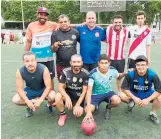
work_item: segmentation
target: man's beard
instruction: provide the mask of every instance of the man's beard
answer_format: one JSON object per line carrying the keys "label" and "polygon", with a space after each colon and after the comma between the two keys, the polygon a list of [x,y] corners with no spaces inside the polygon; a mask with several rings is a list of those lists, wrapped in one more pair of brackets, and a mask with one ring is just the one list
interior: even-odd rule
{"label": "man's beard", "polygon": [[72,66],[72,69],[78,72],[79,71],[81,70],[82,66]]}
{"label": "man's beard", "polygon": [[[39,22],[42,24],[45,24],[47,20],[43,18],[39,18]],[[42,19],[43,19],[43,20],[42,21]]]}

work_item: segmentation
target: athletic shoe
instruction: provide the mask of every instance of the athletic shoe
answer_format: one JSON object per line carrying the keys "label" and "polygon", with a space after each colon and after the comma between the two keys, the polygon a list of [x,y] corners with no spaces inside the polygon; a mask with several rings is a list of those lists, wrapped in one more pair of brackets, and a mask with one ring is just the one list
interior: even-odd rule
{"label": "athletic shoe", "polygon": [[29,117],[31,117],[33,115],[33,111],[29,108],[27,106],[25,114],[26,118]]}
{"label": "athletic shoe", "polygon": [[58,125],[60,126],[64,126],[67,118],[67,114],[64,114],[59,116]]}
{"label": "athletic shoe", "polygon": [[46,112],[49,114],[53,115],[53,111],[52,106],[48,106],[46,103]]}
{"label": "athletic shoe", "polygon": [[108,104],[106,107],[105,114],[104,115],[105,119],[108,119],[108,121],[111,117],[111,108],[108,108]]}
{"label": "athletic shoe", "polygon": [[133,107],[134,109],[135,104],[133,100],[131,100],[128,104],[128,112],[132,112]]}
{"label": "athletic shoe", "polygon": [[156,124],[160,124],[160,122],[158,118],[156,113],[150,113],[149,117],[151,120],[152,121]]}

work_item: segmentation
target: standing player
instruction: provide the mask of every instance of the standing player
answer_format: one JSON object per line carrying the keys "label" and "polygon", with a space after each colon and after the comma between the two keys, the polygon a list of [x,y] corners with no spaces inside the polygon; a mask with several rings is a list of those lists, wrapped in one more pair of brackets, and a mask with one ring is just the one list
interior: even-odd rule
{"label": "standing player", "polygon": [[[25,105],[27,106],[26,113],[25,112],[26,117],[29,117],[33,115],[33,111],[40,106],[43,101],[47,98],[48,100],[48,104],[52,105],[54,101],[55,96],[55,92],[52,90],[50,74],[48,68],[42,64],[38,63],[37,63],[35,55],[31,52],[28,52],[23,55],[23,60],[24,66],[17,70],[16,75],[16,87],[17,93],[13,98],[13,103],[19,105]],[[52,112],[52,107],[50,106],[51,107],[47,107],[47,112]],[[25,89],[24,87],[24,82],[25,80],[26,85]],[[37,100],[32,100],[35,99]]]}
{"label": "standing player", "polygon": [[75,29],[70,27],[70,21],[68,16],[63,14],[58,17],[59,26],[59,30],[58,30],[52,34],[51,39],[52,48],[53,52],[56,52],[56,63],[57,77],[59,80],[62,70],[65,68],[70,66],[70,64],[71,56],[77,53],[77,48],[76,50],[77,43],[79,39],[79,32]]}
{"label": "standing player", "polygon": [[84,119],[85,122],[88,119],[93,117],[92,114],[92,112],[96,110],[99,107],[100,103],[104,101],[108,103],[106,107],[105,115],[105,119],[110,119],[111,115],[111,108],[116,107],[120,105],[121,101],[120,97],[113,91],[112,92],[111,82],[113,78],[117,78],[115,79],[120,80],[119,82],[117,82],[118,91],[120,91],[120,87],[121,80],[120,79],[126,74],[122,73],[118,73],[118,71],[109,65],[111,64],[110,60],[106,54],[102,54],[99,59],[98,63],[98,67],[94,69],[90,72],[89,77],[88,87],[86,99],[87,99],[87,113]]}
{"label": "standing player", "polygon": [[151,37],[151,33],[150,29],[145,26],[147,25],[144,25],[145,19],[146,21],[146,16],[144,11],[138,11],[136,14],[136,22],[138,24],[134,26],[129,29],[129,33],[128,37],[130,38],[130,43],[128,57],[128,69],[132,69],[135,68],[135,60],[137,56],[142,55],[146,56],[148,58],[148,62],[150,65],[150,51]]}
{"label": "standing player", "polygon": [[[161,104],[161,83],[159,78],[155,72],[148,68],[148,59],[143,55],[141,55],[137,57],[135,61],[136,65],[136,70],[129,72],[128,73],[125,77],[122,86],[122,92],[126,94],[124,98],[124,101],[129,103],[128,110],[128,111],[132,111],[132,109],[135,105],[136,104],[141,107],[146,107],[150,102],[153,103],[152,106],[152,110],[149,115],[151,120],[155,123],[159,124],[159,120],[156,113],[159,108],[160,108]],[[154,89],[153,87],[154,84]]]}
{"label": "standing player", "polygon": [[108,57],[110,58],[111,62],[110,66],[113,66],[119,73],[123,73],[124,72],[125,64],[125,47],[127,40],[128,36],[128,32],[126,28],[123,28],[123,20],[121,15],[115,15],[113,21],[113,25],[108,27],[107,30],[106,34],[107,38],[107,42],[108,46],[107,51]]}
{"label": "standing player", "polygon": [[67,115],[65,111],[65,107],[67,107],[69,109],[73,109],[73,113],[76,117],[80,117],[83,113],[84,105],[84,100],[86,95],[88,80],[88,71],[82,68],[82,64],[83,64],[81,56],[77,54],[76,54],[71,57],[71,62],[70,60],[71,67],[67,68],[64,69],[60,78],[58,86],[58,92],[60,92],[56,94],[55,104],[56,104],[60,112],[58,123],[59,126],[64,126],[65,122],[67,118]]}
{"label": "standing player", "polygon": [[[38,21],[33,22],[29,24],[27,29],[26,32],[26,44],[25,51],[29,51],[33,52],[36,56],[38,62],[43,64],[48,68],[52,79],[55,75],[54,64],[53,56],[53,52],[51,50],[51,35],[54,30],[56,30],[57,26],[58,26],[57,23],[49,21],[47,21],[49,13],[48,14],[48,9],[43,7],[39,7],[41,8],[38,8],[38,14],[37,12]],[[53,79],[52,81],[52,86],[53,84]]]}
{"label": "standing player", "polygon": [[4,43],[4,39],[5,33],[0,32],[2,33],[1,34],[2,44]]}
{"label": "standing player", "polygon": [[80,53],[82,57],[83,61],[83,68],[88,69],[86,70],[90,71],[96,67],[97,67],[98,58],[99,58],[101,50],[101,41],[104,41],[105,39],[105,30],[102,28],[96,26],[96,14],[93,12],[88,12],[86,15],[86,25],[82,26],[78,26],[77,25],[76,30],[77,28],[80,34]]}

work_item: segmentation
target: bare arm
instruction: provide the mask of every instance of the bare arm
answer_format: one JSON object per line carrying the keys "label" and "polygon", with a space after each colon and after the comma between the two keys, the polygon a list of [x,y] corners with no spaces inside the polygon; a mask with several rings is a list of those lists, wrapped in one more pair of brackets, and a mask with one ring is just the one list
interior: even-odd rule
{"label": "bare arm", "polygon": [[87,112],[91,112],[90,106],[91,102],[92,88],[94,87],[89,85],[88,86],[86,97],[87,107]]}
{"label": "bare arm", "polygon": [[24,88],[24,82],[21,75],[19,70],[17,70],[16,75],[16,90],[19,95],[25,102],[29,100],[28,97],[27,97],[25,92],[23,88]]}
{"label": "bare arm", "polygon": [[121,79],[117,79],[116,81],[118,92],[121,92]]}
{"label": "bare arm", "polygon": [[76,105],[80,106],[80,105],[84,99],[86,95],[87,90],[87,86],[83,86],[83,88],[82,93],[77,102]]}
{"label": "bare arm", "polygon": [[26,41],[25,52],[26,52],[30,51],[32,40],[33,39],[27,39]]}
{"label": "bare arm", "polygon": [[119,76],[116,81],[117,87],[119,92],[121,92],[121,79],[127,74],[125,73],[119,73]]}
{"label": "bare arm", "polygon": [[35,107],[32,102],[31,99],[30,101],[26,95],[25,91],[23,90],[24,86],[24,82],[21,75],[19,70],[17,70],[16,75],[16,90],[19,95],[25,102],[28,107],[34,111],[35,111]]}
{"label": "bare arm", "polygon": [[51,79],[49,71],[47,67],[45,67],[43,75],[44,82],[45,86],[45,89],[41,97],[40,98],[42,101],[47,97],[50,92],[52,87],[51,83]]}
{"label": "bare arm", "polygon": [[128,96],[133,99],[137,98],[132,94],[130,90],[128,90],[122,89],[123,92]]}
{"label": "bare arm", "polygon": [[65,90],[66,86],[65,83],[60,83],[59,81],[58,86],[58,91],[62,96],[66,98],[67,97],[69,97]]}
{"label": "bare arm", "polygon": [[60,41],[56,42],[51,46],[52,51],[55,52],[57,51],[59,47],[63,45]]}

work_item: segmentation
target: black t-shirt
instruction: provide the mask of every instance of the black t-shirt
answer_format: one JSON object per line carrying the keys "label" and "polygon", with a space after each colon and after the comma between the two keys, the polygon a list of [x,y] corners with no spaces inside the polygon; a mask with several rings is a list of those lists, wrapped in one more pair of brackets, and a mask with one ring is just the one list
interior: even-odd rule
{"label": "black t-shirt", "polygon": [[73,28],[72,28],[68,31],[57,30],[57,31],[52,33],[51,40],[51,47],[55,42],[59,41],[64,44],[58,48],[56,52],[56,63],[61,66],[68,67],[66,66],[70,66],[69,61],[70,63],[71,56],[77,53],[77,51],[76,47],[77,43],[79,40],[79,34],[78,30],[77,30]]}
{"label": "black t-shirt", "polygon": [[87,86],[88,84],[88,76],[89,72],[83,68],[82,68],[80,73],[76,74],[74,74],[70,66],[69,68],[65,68],[62,73],[60,77],[60,78],[59,82],[61,83],[65,83],[66,85],[66,92],[76,99],[78,99],[80,96],[82,92],[83,86]]}

